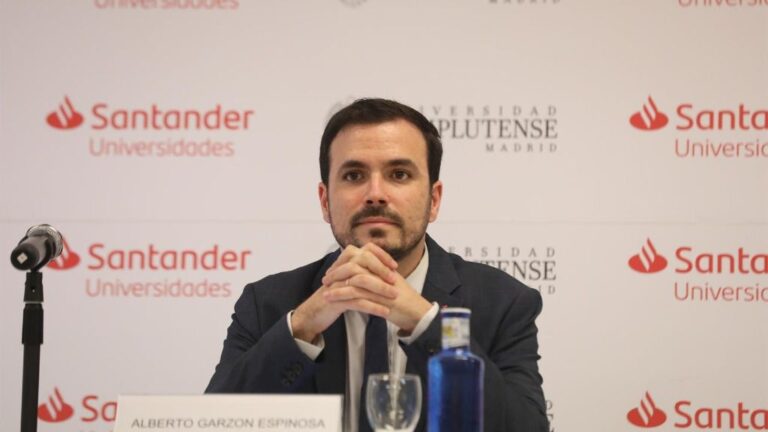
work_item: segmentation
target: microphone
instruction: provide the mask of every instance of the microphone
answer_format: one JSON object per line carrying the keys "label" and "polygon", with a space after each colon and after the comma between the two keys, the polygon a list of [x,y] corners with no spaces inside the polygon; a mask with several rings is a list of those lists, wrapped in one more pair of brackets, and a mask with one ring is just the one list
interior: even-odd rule
{"label": "microphone", "polygon": [[19,270],[29,270],[36,271],[61,254],[63,247],[63,240],[61,234],[54,228],[47,224],[41,224],[30,227],[24,237],[14,249],[11,254],[11,261],[13,266]]}

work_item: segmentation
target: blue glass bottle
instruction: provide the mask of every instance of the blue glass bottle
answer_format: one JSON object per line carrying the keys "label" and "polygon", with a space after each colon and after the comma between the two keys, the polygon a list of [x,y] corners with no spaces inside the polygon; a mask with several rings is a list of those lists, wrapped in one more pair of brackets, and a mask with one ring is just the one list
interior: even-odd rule
{"label": "blue glass bottle", "polygon": [[465,308],[446,308],[441,310],[443,350],[429,359],[428,366],[428,432],[483,432],[483,387],[484,361],[470,352],[470,310]]}

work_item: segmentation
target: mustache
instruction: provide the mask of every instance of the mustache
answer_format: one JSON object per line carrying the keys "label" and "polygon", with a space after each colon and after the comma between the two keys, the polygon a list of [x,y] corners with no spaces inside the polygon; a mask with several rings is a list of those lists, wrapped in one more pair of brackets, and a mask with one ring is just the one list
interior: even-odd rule
{"label": "mustache", "polygon": [[359,225],[363,219],[373,217],[381,217],[386,218],[394,222],[396,225],[401,226],[403,225],[403,221],[401,217],[397,214],[383,207],[367,207],[362,210],[353,216],[351,220],[351,224],[353,227]]}

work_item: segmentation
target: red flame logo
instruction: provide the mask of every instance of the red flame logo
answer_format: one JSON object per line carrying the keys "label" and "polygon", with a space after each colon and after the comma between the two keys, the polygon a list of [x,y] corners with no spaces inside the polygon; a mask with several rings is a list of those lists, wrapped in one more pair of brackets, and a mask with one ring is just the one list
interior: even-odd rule
{"label": "red flame logo", "polygon": [[668,122],[668,117],[658,109],[654,101],[651,96],[649,96],[646,104],[644,104],[642,110],[633,114],[630,118],[630,124],[636,128],[642,130],[657,130],[663,128]]}
{"label": "red flame logo", "polygon": [[73,106],[69,98],[65,95],[63,104],[60,104],[57,110],[50,113],[49,114],[46,119],[47,123],[51,126],[58,129],[72,129],[80,126],[83,122],[84,118]]}
{"label": "red flame logo", "polygon": [[42,420],[46,422],[56,423],[66,421],[74,415],[74,411],[73,407],[65,402],[58,388],[54,388],[54,394],[49,397],[47,403],[40,404],[38,408],[38,417]]}
{"label": "red flame logo", "polygon": [[667,267],[668,263],[667,259],[663,255],[658,254],[653,244],[649,238],[643,246],[640,253],[631,257],[628,262],[629,266],[634,270],[641,273],[655,273],[661,271]]}
{"label": "red flame logo", "polygon": [[631,410],[627,414],[627,418],[630,423],[636,426],[644,428],[656,427],[659,426],[665,422],[667,417],[664,411],[656,407],[655,403],[648,392],[646,392],[643,399],[640,402],[640,406]]}
{"label": "red flame logo", "polygon": [[62,251],[60,255],[55,259],[51,261],[48,265],[51,269],[60,270],[65,270],[70,269],[78,265],[80,261],[80,258],[78,254],[71,250],[66,239],[67,238],[62,238],[63,244]]}

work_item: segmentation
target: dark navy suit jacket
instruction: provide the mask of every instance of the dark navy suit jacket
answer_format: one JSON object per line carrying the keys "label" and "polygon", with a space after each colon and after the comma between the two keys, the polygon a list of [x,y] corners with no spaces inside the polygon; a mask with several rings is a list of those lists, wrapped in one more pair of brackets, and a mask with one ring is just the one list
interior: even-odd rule
{"label": "dark navy suit jacket", "polygon": [[[484,397],[484,420],[486,432],[543,432],[548,430],[545,404],[537,362],[539,358],[535,319],[543,308],[540,293],[526,286],[502,271],[485,265],[465,261],[457,255],[448,253],[427,236],[429,267],[422,295],[431,302],[437,302],[441,306],[471,308],[471,350],[485,360]],[[347,339],[343,315],[324,332],[325,348],[314,362],[300,350],[289,332],[286,316],[321,286],[321,278],[339,255],[338,250],[318,261],[294,270],[269,276],[259,281],[247,285],[236,304],[219,363],[205,392],[214,393],[313,393],[344,394],[346,386]],[[427,385],[427,359],[441,349],[441,328],[439,316],[418,339],[409,345],[401,344],[407,356],[406,372],[420,375],[424,391]],[[425,431],[426,402],[416,431]]]}

